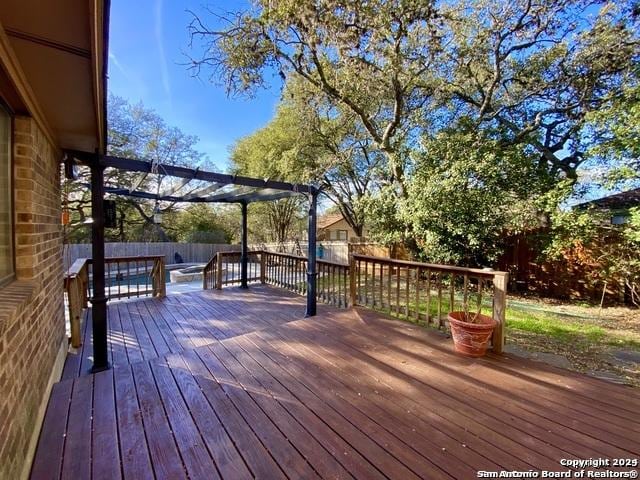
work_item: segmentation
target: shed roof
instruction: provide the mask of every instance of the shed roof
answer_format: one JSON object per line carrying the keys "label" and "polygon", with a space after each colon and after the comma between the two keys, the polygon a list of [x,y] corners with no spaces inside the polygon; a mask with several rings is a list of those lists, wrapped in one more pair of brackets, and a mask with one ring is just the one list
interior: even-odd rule
{"label": "shed roof", "polygon": [[338,213],[328,214],[324,215],[318,219],[318,229],[324,229],[340,221],[344,218],[342,214]]}

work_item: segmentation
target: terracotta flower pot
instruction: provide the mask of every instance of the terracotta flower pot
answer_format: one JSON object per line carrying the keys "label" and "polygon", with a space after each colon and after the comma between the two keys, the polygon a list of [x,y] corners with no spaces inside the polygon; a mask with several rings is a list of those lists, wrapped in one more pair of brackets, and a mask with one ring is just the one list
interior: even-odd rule
{"label": "terracotta flower pot", "polygon": [[448,318],[453,339],[455,351],[468,356],[475,357],[483,356],[491,339],[493,331],[496,326],[496,322],[489,316],[480,314],[476,317],[474,323],[466,321],[467,315],[462,311],[457,311],[448,313]]}

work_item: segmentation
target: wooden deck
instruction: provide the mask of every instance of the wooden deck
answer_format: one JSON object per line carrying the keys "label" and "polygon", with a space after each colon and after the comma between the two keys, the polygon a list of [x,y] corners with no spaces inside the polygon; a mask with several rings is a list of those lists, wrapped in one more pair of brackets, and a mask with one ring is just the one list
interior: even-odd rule
{"label": "wooden deck", "polygon": [[561,458],[637,458],[640,454],[640,398],[638,391],[511,356],[468,359],[451,353],[450,339],[419,327],[386,318],[366,309],[340,310],[320,305],[318,317],[304,319],[304,299],[270,287],[256,286],[247,291],[234,288],[150,299],[110,303],[110,354],[114,369],[94,375],[88,375],[90,347],[68,357],[63,378],[53,389],[32,472],[32,478],[105,479],[238,479],[249,478],[476,479],[478,470],[569,470],[558,463]]}

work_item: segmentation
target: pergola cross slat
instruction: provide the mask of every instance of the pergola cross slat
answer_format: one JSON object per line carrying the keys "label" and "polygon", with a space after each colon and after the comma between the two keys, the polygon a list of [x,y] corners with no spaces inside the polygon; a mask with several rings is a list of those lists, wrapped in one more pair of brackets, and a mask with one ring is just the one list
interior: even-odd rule
{"label": "pergola cross slat", "polygon": [[170,196],[182,189],[184,187],[194,179],[184,178],[181,181],[176,184],[165,190],[163,190],[158,194],[161,196]]}
{"label": "pergola cross slat", "polygon": [[[309,198],[308,232],[307,303],[306,316],[316,315],[316,229],[318,188],[313,185],[299,184],[211,172],[185,167],[73,150],[65,150],[65,163],[87,165],[91,170],[92,218],[93,296],[91,300],[93,308],[92,316],[94,359],[92,371],[96,372],[109,368],[107,352],[107,315],[105,290],[104,225],[104,212],[103,201],[105,193],[159,201],[202,203],[237,203],[241,205],[242,218],[241,255],[241,287],[247,288],[248,243],[247,238],[247,207],[249,203],[276,200],[302,194]],[[138,172],[143,174],[134,187],[124,188],[104,185],[104,168],[113,168],[121,171]],[[183,179],[178,185],[156,194],[137,189],[149,174],[177,177]],[[182,196],[173,195],[193,179],[211,184]],[[220,191],[230,185],[237,187],[224,191]]]}
{"label": "pergola cross slat", "polygon": [[192,199],[199,198],[206,196],[220,189],[224,185],[220,183],[214,183],[206,187],[198,189],[189,193],[183,197],[186,202]]}
{"label": "pergola cross slat", "polygon": [[257,191],[255,189],[250,187],[244,186],[238,186],[234,188],[223,192],[215,193],[202,199],[208,202],[240,202],[239,197],[248,193]]}

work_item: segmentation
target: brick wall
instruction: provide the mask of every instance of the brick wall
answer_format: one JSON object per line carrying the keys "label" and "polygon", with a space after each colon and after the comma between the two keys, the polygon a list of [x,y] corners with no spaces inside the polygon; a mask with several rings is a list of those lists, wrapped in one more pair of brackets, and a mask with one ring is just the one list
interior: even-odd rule
{"label": "brick wall", "polygon": [[26,473],[48,394],[55,366],[59,364],[61,348],[65,339],[62,281],[59,168],[59,154],[54,150],[33,120],[25,117],[17,117],[14,128],[14,188],[16,281],[0,290],[0,479],[20,478]]}

